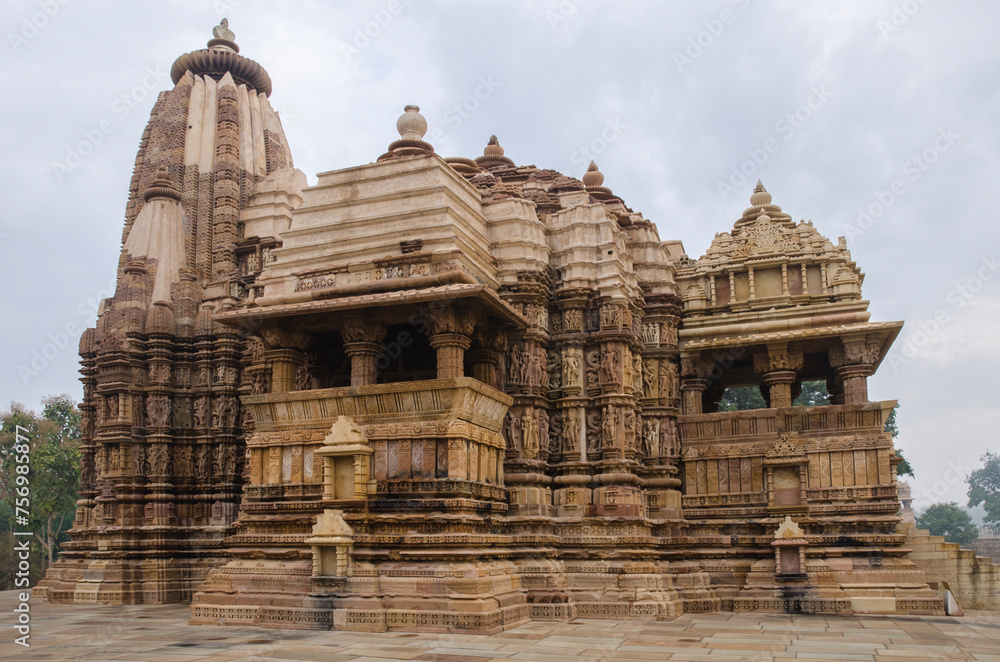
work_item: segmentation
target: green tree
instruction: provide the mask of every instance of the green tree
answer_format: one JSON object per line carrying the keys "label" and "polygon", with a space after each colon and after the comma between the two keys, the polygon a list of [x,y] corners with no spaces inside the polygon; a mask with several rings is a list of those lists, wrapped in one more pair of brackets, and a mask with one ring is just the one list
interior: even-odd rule
{"label": "green tree", "polygon": [[895,452],[896,456],[900,458],[901,462],[897,465],[897,475],[901,476],[906,475],[914,477],[915,475],[911,465],[903,455],[902,451],[895,442],[899,434],[899,432],[896,415],[900,405],[897,403],[892,410],[886,420],[884,431],[889,432],[894,442]]}
{"label": "green tree", "polygon": [[739,411],[765,408],[766,404],[758,386],[744,386],[740,387],[727,388],[719,402],[719,411]]}
{"label": "green tree", "polygon": [[[32,585],[53,561],[66,531],[72,524],[79,484],[80,457],[78,447],[80,436],[80,414],[70,396],[63,395],[43,398],[43,410],[40,416],[17,403],[12,403],[9,409],[0,415],[0,493],[6,506],[0,512],[5,534],[12,536],[11,529],[33,531],[35,538],[34,543],[44,554],[44,563],[32,572]],[[18,513],[12,506],[25,497],[18,493],[17,468],[24,444],[17,441],[17,426],[22,428],[21,434],[28,439],[30,505],[24,509],[29,512],[27,525],[17,522]]]}
{"label": "green tree", "polygon": [[1000,524],[1000,454],[987,451],[981,458],[983,466],[971,472],[966,480],[969,486],[968,493],[968,506],[973,507],[983,504],[986,514],[984,520],[986,524],[995,525]]}
{"label": "green tree", "polygon": [[829,394],[827,389],[825,380],[803,381],[800,394],[793,402],[793,406],[803,406],[807,407],[818,406],[824,406],[829,404]]}
{"label": "green tree", "polygon": [[[759,387],[755,385],[750,386],[734,387],[726,389],[719,403],[719,411],[739,411],[766,408],[766,403]],[[829,404],[829,395],[827,391],[825,381],[821,380],[802,382],[801,394],[793,401],[793,406],[819,406]]]}
{"label": "green tree", "polygon": [[[739,411],[764,408],[766,404],[758,386],[743,386],[726,389],[719,403],[719,411]],[[792,405],[809,407],[829,405],[829,395],[825,380],[803,381],[801,391],[794,401]],[[896,414],[899,407],[897,403],[886,419],[885,431],[890,433],[894,442],[895,454],[902,460],[897,466],[897,475],[914,477],[914,472],[911,465],[903,455],[902,451],[895,442],[899,434]],[[1000,496],[998,496],[996,511],[998,519],[1000,519]],[[998,465],[996,485],[1000,488],[1000,466]],[[1000,489],[994,493],[1000,495]],[[970,502],[970,506],[976,505]]]}
{"label": "green tree", "polygon": [[967,544],[979,537],[979,532],[970,515],[955,502],[932,504],[918,516],[917,523],[919,527],[928,529],[932,535],[944,536],[947,541],[962,544]]}

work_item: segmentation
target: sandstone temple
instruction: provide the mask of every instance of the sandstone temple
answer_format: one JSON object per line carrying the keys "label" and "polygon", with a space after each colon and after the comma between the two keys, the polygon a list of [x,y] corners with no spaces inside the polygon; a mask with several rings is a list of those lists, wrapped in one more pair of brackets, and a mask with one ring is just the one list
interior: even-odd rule
{"label": "sandstone temple", "polygon": [[[861,290],[863,276],[843,241],[831,242],[810,222],[795,222],[758,182],[746,209],[697,260],[614,193],[595,164],[578,178],[514,161],[493,136],[477,158],[442,157],[423,139],[428,125],[413,105],[396,122],[399,135],[373,163],[321,173],[313,187],[295,167],[281,123],[270,103],[272,80],[261,65],[243,56],[224,20],[206,47],[180,56],[172,66],[173,88],[160,94],[141,139],[128,194],[116,292],[80,340],[83,389],[82,481],[72,539],[36,591],[51,601],[120,604],[190,601],[192,623],[291,628],[494,632],[534,619],[670,619],[686,612],[721,610],[820,613],[944,614],[943,598],[911,555],[900,521],[893,444],[884,426],[894,401],[869,401],[867,385],[903,323],[871,320]],[[718,411],[727,388],[759,387],[764,409]],[[800,408],[792,403],[804,382],[825,382],[829,404]]]}

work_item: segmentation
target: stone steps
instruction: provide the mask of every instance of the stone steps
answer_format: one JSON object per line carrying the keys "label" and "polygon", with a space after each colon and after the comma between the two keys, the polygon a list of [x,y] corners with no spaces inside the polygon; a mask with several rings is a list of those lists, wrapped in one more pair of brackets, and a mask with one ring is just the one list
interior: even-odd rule
{"label": "stone steps", "polygon": [[1000,566],[994,564],[990,558],[978,555],[972,550],[964,549],[957,543],[947,542],[944,537],[931,535],[927,530],[915,528],[911,525],[904,530],[908,539],[907,544],[912,550],[909,556],[926,574],[928,582],[948,582],[954,595],[965,609],[1000,609]]}

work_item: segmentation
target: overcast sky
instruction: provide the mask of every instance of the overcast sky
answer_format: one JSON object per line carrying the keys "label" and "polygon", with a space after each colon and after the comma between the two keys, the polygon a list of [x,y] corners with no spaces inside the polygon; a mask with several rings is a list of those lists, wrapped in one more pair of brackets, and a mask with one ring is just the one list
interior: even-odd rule
{"label": "overcast sky", "polygon": [[133,159],[157,91],[171,87],[168,71],[177,55],[203,47],[218,19],[227,16],[243,53],[265,66],[274,81],[271,102],[281,115],[296,164],[314,184],[316,173],[373,161],[396,136],[395,121],[405,104],[418,104],[429,124],[428,139],[443,156],[478,156],[493,132],[514,161],[580,176],[594,157],[614,192],[656,224],[662,239],[681,239],[690,257],[702,256],[715,233],[731,229],[758,178],[794,219],[809,219],[831,240],[843,235],[866,277],[863,287],[874,321],[905,320],[906,326],[869,388],[871,399],[900,399],[900,445],[918,473],[913,485],[918,502],[965,499],[964,477],[986,449],[998,450],[1000,342],[997,187],[1000,107],[1000,4],[983,0],[828,1],[600,2],[596,0],[301,2],[206,0],[113,3],[90,0],[6,0],[0,9],[1,147],[0,275],[5,285],[0,296],[0,403],[21,402],[37,408],[42,395],[67,392],[79,400],[76,347],[81,330],[95,321],[97,300],[111,294]]}

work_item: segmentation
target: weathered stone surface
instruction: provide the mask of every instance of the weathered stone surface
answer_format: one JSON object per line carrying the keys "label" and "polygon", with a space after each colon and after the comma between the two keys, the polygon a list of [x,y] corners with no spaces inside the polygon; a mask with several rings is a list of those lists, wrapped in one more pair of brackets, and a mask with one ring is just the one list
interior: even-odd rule
{"label": "weathered stone surface", "polygon": [[[84,389],[83,484],[71,543],[37,591],[53,601],[115,603],[192,601],[192,623],[316,629],[500,632],[531,620],[589,618],[667,620],[686,612],[739,611],[942,613],[943,599],[911,557],[900,522],[892,440],[883,427],[894,402],[868,402],[867,383],[902,324],[871,321],[860,291],[862,276],[847,250],[782,212],[759,183],[743,216],[696,261],[615,195],[594,163],[581,180],[514,163],[493,136],[480,158],[442,158],[422,139],[428,127],[413,105],[397,124],[401,135],[375,163],[322,174],[311,188],[293,164],[260,66],[238,55],[225,23],[204,54],[181,57],[175,88],[161,95],[140,146],[127,211],[118,289],[81,340]],[[718,413],[716,405],[726,387],[760,386],[767,409]],[[826,407],[791,406],[801,381],[825,379],[833,397]]]}

